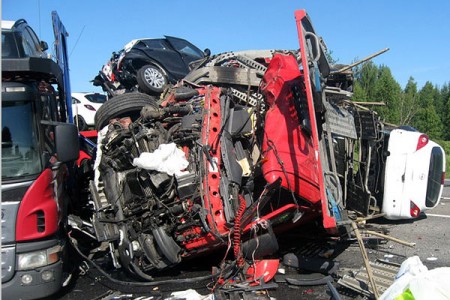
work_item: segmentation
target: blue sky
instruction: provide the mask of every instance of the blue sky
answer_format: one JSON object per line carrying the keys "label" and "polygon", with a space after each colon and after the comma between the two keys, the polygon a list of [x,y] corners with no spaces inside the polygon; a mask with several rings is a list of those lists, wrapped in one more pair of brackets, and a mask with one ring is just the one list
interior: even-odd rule
{"label": "blue sky", "polygon": [[184,37],[202,49],[210,48],[213,53],[235,50],[264,49],[298,49],[294,11],[298,9],[306,9],[318,35],[322,36],[338,63],[350,63],[387,47],[391,50],[374,59],[375,64],[387,65],[403,88],[411,75],[421,89],[427,80],[438,86],[450,82],[450,19],[448,15],[450,8],[450,1],[444,0],[412,1],[372,0],[342,0],[338,1],[312,0],[245,1],[183,0],[160,1],[146,0],[123,1],[112,0],[108,1],[82,0],[74,1],[52,0],[2,0],[2,20],[26,19],[42,39],[48,42],[51,49],[54,40],[51,22],[51,12],[56,10],[70,35],[68,39],[70,73],[73,92],[84,91],[102,91],[90,83],[113,52],[122,49],[125,44],[134,38],[171,36]]}

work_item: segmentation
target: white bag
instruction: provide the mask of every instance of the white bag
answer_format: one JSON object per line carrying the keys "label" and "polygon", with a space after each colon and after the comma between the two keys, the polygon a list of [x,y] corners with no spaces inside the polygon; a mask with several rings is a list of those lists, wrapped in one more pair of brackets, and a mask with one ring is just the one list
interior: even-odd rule
{"label": "white bag", "polygon": [[147,152],[142,153],[138,158],[134,158],[133,162],[133,166],[148,170],[155,170],[159,172],[163,172],[169,175],[174,175],[180,176],[188,172],[183,170],[189,165],[184,153],[180,148],[179,150],[174,142],[169,144],[161,144],[155,151],[151,153]]}
{"label": "white bag", "polygon": [[446,299],[450,299],[450,268],[446,267],[438,268],[430,270],[425,266],[423,264],[418,256],[413,256],[404,261],[401,266],[394,282],[381,296],[379,300],[391,300],[396,298],[409,289],[415,300],[426,300],[431,299],[435,300]]}

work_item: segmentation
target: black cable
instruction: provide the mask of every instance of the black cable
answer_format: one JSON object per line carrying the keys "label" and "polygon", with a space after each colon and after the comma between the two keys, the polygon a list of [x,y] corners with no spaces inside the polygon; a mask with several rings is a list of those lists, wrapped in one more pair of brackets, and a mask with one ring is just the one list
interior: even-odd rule
{"label": "black cable", "polygon": [[69,233],[69,241],[70,243],[81,257],[88,262],[93,266],[104,276],[110,281],[116,284],[127,286],[140,286],[144,287],[160,285],[174,283],[193,283],[198,281],[202,281],[210,279],[215,279],[216,276],[212,275],[202,276],[190,278],[178,279],[170,279],[157,281],[147,282],[125,281],[120,280],[116,279],[111,276],[92,260],[82,253],[80,249],[78,248],[76,239],[72,238]]}
{"label": "black cable", "polygon": [[281,158],[280,158],[275,145],[273,141],[269,139],[266,141],[270,148],[266,151],[272,150],[273,151],[278,163],[280,166],[285,177],[287,185],[293,200],[297,207],[297,212],[299,212],[299,204],[292,188],[291,187],[290,182],[288,179],[288,174],[284,166],[284,164]]}

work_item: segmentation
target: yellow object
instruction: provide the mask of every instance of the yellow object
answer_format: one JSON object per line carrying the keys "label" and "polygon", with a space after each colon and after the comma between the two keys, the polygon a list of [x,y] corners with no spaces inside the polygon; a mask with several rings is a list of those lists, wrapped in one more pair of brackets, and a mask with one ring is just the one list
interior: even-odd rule
{"label": "yellow object", "polygon": [[395,300],[415,300],[415,299],[410,289],[409,288],[407,289],[400,295],[395,298]]}

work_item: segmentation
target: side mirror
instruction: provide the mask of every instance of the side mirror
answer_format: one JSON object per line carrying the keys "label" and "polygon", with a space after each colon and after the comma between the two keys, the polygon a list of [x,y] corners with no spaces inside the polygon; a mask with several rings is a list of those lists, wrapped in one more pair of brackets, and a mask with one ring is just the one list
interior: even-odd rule
{"label": "side mirror", "polygon": [[209,48],[206,48],[204,51],[205,56],[208,57],[211,55],[211,52]]}
{"label": "side mirror", "polygon": [[56,150],[58,161],[63,162],[67,162],[76,160],[79,156],[79,147],[78,132],[77,127],[73,124],[58,124],[55,128],[55,140]]}
{"label": "side mirror", "polygon": [[48,46],[47,42],[43,41],[41,41],[40,44],[41,50],[44,51],[48,50]]}

